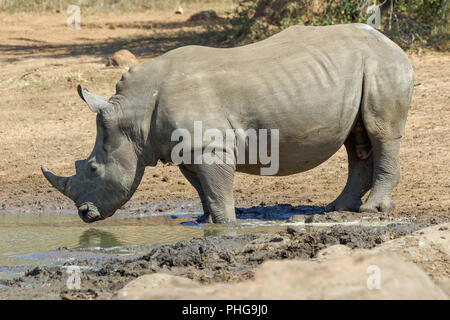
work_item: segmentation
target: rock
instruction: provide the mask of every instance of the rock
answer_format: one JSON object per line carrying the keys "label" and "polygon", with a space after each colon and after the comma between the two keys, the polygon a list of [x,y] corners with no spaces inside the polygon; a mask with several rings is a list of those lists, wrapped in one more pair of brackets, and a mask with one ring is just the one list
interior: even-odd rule
{"label": "rock", "polygon": [[291,260],[265,262],[256,270],[254,279],[248,281],[232,284],[201,285],[191,280],[173,276],[152,274],[136,279],[119,292],[116,298],[121,299],[194,299],[206,300],[211,299],[231,299],[235,300],[248,299],[448,299],[447,295],[431,281],[425,273],[412,263],[404,261],[394,254],[362,252],[348,257],[327,260],[322,262]]}
{"label": "rock", "polygon": [[347,246],[343,245],[334,245],[319,251],[315,258],[315,260],[322,261],[326,260],[339,258],[349,256],[353,250]]}
{"label": "rock", "polygon": [[180,14],[180,15],[184,13],[184,11],[182,7],[181,6],[177,6],[179,7],[175,10],[175,14]]}
{"label": "rock", "polygon": [[[151,274],[142,276],[134,280],[129,283],[123,288],[117,292],[113,299],[120,299],[133,300],[142,298],[142,295],[148,292],[155,292],[159,289],[166,287],[178,288],[176,290],[181,290],[193,287],[199,286],[199,284],[194,281],[187,278],[175,276],[160,273]],[[157,297],[152,299],[158,299]]]}
{"label": "rock", "polygon": [[214,10],[207,10],[205,11],[201,11],[190,16],[191,17],[187,20],[190,22],[206,21],[211,20],[216,20],[220,18]]}
{"label": "rock", "polygon": [[405,259],[407,261],[415,263],[431,276],[434,279],[442,279],[446,280],[450,279],[450,223],[446,223],[422,229],[403,237],[386,242],[373,249],[376,252],[393,252]]}
{"label": "rock", "polygon": [[448,294],[450,293],[450,223],[448,223],[421,229],[409,235],[383,243],[370,251],[363,249],[352,250],[345,246],[341,245],[336,245],[323,249],[316,255],[315,260],[319,261],[323,261],[366,252],[381,253],[395,253],[406,261],[414,263],[424,270],[433,280],[440,287]]}
{"label": "rock", "polygon": [[449,298],[450,296],[450,280],[448,277],[447,279],[439,278],[434,281],[443,291],[444,292],[446,293]]}
{"label": "rock", "polygon": [[106,64],[106,66],[130,67],[138,63],[138,61],[134,55],[129,51],[125,49],[123,49],[114,53],[108,60]]}

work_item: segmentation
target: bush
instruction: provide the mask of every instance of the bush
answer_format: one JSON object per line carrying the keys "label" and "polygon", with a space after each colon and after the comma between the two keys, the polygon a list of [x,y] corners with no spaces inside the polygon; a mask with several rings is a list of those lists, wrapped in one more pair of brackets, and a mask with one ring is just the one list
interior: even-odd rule
{"label": "bush", "polygon": [[[298,24],[319,26],[325,25],[361,22],[365,23],[373,13],[367,10],[373,4],[373,0],[240,0],[238,6],[228,17],[228,24],[225,28],[225,35],[227,40],[234,43],[243,44],[263,39],[292,25]],[[447,0],[385,0],[380,5],[381,19],[380,30],[398,44],[405,49],[426,46],[431,46],[440,50],[449,50],[449,30],[447,16]]]}

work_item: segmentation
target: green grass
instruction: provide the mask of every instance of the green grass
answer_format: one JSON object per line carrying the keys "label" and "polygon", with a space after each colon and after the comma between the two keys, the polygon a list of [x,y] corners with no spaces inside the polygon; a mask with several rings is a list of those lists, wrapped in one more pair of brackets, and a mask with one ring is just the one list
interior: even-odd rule
{"label": "green grass", "polygon": [[65,11],[69,5],[78,5],[84,11],[95,13],[98,12],[125,11],[154,10],[175,10],[179,4],[185,9],[188,7],[198,9],[209,5],[214,6],[223,7],[237,3],[237,0],[0,0],[0,12],[12,13],[33,12],[50,12],[58,10],[61,12]]}

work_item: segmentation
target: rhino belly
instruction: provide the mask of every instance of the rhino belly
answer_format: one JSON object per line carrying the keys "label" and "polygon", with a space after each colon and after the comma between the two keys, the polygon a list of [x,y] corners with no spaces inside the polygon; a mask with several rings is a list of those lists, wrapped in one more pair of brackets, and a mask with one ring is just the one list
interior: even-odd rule
{"label": "rhino belly", "polygon": [[[301,136],[296,132],[291,132],[281,129],[279,131],[278,166],[279,169],[275,175],[282,176],[294,174],[309,170],[319,165],[327,160],[341,148],[345,141],[351,129],[351,124],[344,127],[335,127],[331,126],[313,129],[309,131],[307,135]],[[261,168],[270,166],[272,164],[264,165],[259,162],[256,164],[248,164],[249,154],[249,149],[246,149],[246,158],[247,162],[242,164],[237,164],[236,171],[250,174],[261,175]],[[272,162],[276,155],[271,156]],[[266,149],[270,150],[270,147]]]}
{"label": "rhino belly", "polygon": [[[360,106],[362,87],[355,81],[350,80],[339,83],[336,87],[325,90],[320,90],[313,86],[308,90],[304,88],[291,91],[288,99],[278,99],[273,105],[268,99],[255,105],[249,105],[245,112],[234,113],[230,111],[228,118],[233,127],[248,129],[253,128],[257,129],[278,130],[279,139],[278,148],[279,170],[277,175],[288,175],[306,171],[319,165],[328,159],[339,150],[347,138],[355,122]],[[238,171],[254,174],[260,174],[261,165],[244,164],[236,166]],[[267,139],[269,144],[272,143],[271,139]],[[260,140],[257,145],[262,145]]]}
{"label": "rhino belly", "polygon": [[[272,136],[264,141],[259,140],[261,130],[270,133],[274,130],[278,131],[278,148],[273,149],[278,153],[279,169],[276,175],[287,175],[302,172],[315,167],[325,161],[338,151],[349,135],[358,113],[361,99],[362,82],[355,78],[346,78],[332,83],[318,84],[314,81],[293,83],[292,85],[284,85],[280,82],[268,81],[265,87],[261,85],[261,77],[251,75],[246,78],[245,84],[237,88],[236,81],[231,86],[223,85],[231,81],[224,81],[208,88],[208,84],[201,85],[196,96],[195,108],[183,108],[181,102],[172,107],[167,127],[188,129],[193,137],[193,124],[197,121],[201,122],[203,130],[210,129],[217,129],[223,132],[227,129],[239,130],[246,133],[250,130],[256,131],[258,138],[257,144],[258,149],[266,143],[271,151]],[[252,174],[261,174],[261,167],[268,167],[260,162],[258,150],[258,163],[249,163],[249,152],[255,153],[255,147],[251,148],[245,147],[245,162],[237,161],[236,171]],[[211,77],[209,85],[218,79]],[[186,96],[184,100],[180,96],[179,101],[186,101]],[[167,148],[167,155],[171,148]]]}

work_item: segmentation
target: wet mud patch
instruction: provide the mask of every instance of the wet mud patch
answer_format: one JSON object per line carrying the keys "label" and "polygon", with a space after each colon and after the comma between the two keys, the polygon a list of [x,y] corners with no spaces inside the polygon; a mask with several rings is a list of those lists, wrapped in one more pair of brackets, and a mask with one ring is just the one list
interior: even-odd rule
{"label": "wet mud patch", "polygon": [[261,202],[260,206],[254,206],[247,208],[236,208],[236,215],[238,219],[247,220],[251,219],[264,220],[292,220],[296,216],[307,216],[319,214],[324,214],[324,207],[318,206],[311,206],[305,205],[293,206],[289,204],[279,204],[268,206]]}
{"label": "wet mud patch", "polygon": [[[159,245],[159,244],[134,246],[133,250],[141,252],[139,254],[102,256],[90,259],[76,258],[60,267],[38,267],[27,270],[23,276],[8,280],[0,280],[0,298],[102,299],[110,297],[127,283],[139,276],[155,272],[183,276],[205,283],[238,281],[252,278],[255,268],[266,260],[295,259],[307,260],[315,257],[320,250],[335,244],[341,244],[353,248],[372,248],[386,241],[401,237],[428,226],[448,221],[448,217],[441,216],[437,218],[418,219],[413,223],[389,223],[383,226],[369,226],[340,224],[329,227],[291,226],[282,231],[271,233],[249,233],[236,235],[236,230],[223,228],[220,235],[189,239],[170,244]],[[66,284],[68,276],[65,269],[71,264],[81,268],[81,290],[68,290]],[[77,249],[65,249],[69,252],[78,253]]]}

